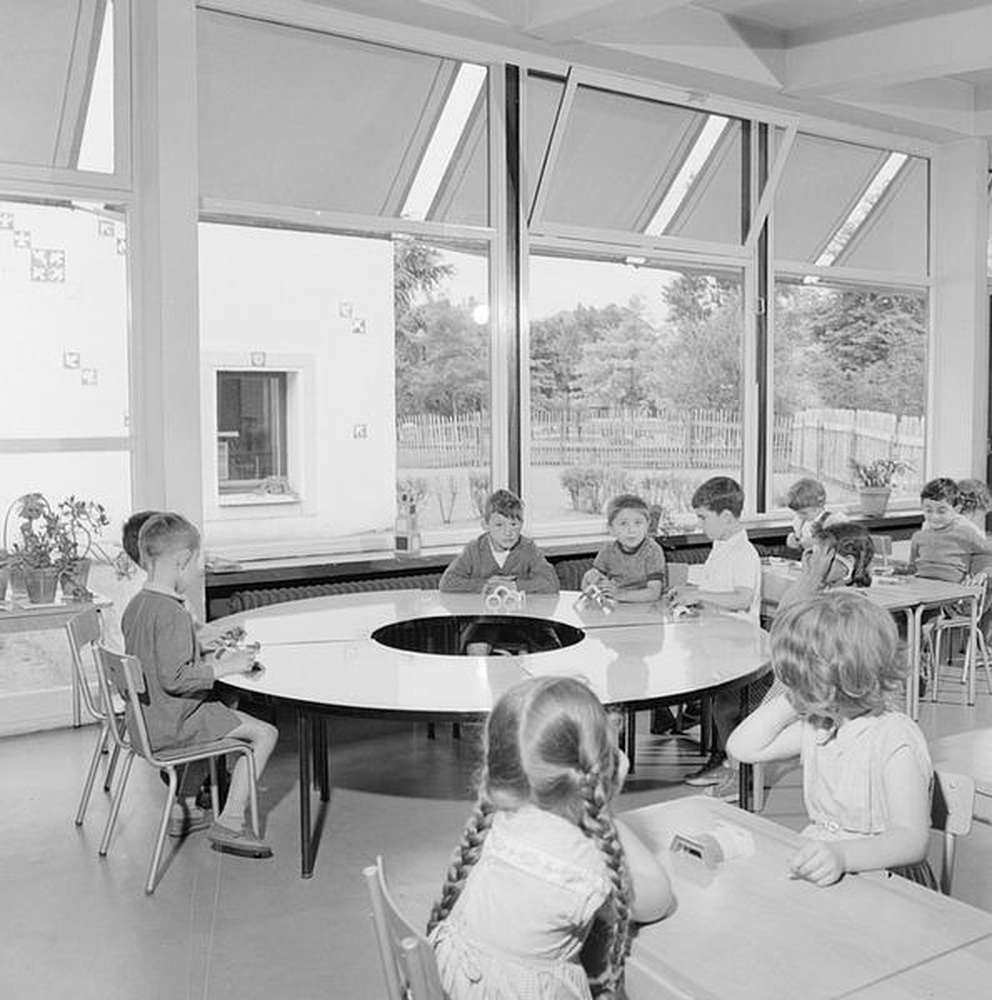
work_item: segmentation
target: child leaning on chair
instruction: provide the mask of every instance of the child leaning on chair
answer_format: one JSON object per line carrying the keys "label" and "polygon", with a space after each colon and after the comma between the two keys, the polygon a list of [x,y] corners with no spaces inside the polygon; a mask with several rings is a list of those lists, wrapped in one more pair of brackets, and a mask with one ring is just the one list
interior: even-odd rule
{"label": "child leaning on chair", "polygon": [[[252,746],[256,772],[260,776],[279,736],[275,726],[222,704],[213,691],[214,680],[252,668],[255,654],[253,649],[202,651],[191,615],[182,596],[196,584],[202,571],[199,531],[178,513],[161,512],[148,517],[137,535],[141,564],[149,575],[141,591],[130,600],[121,619],[126,651],[140,660],[145,677],[147,693],[146,717],[151,741],[156,750],[176,748],[226,737],[244,741]],[[272,852],[269,845],[244,826],[250,788],[245,758],[239,755],[222,812],[210,822],[209,812],[200,811],[192,798],[177,802],[173,819],[185,821],[186,832],[209,825],[208,836],[214,849],[254,857],[269,857]]]}

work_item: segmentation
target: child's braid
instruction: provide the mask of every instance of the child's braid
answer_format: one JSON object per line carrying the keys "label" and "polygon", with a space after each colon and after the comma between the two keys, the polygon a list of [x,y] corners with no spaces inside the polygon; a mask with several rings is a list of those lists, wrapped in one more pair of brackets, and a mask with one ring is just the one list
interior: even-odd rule
{"label": "child's braid", "polygon": [[491,827],[495,811],[493,805],[484,797],[480,796],[466,824],[461,841],[453,853],[440,899],[433,907],[427,927],[428,933],[448,917],[463,888],[470,869],[478,860],[481,854],[482,846]]}
{"label": "child's braid", "polygon": [[616,917],[613,923],[607,956],[608,963],[603,972],[590,980],[590,986],[594,997],[611,997],[616,994],[626,957],[630,949],[630,880],[624,852],[608,805],[609,801],[599,766],[595,765],[579,780],[579,789],[585,808],[580,823],[585,834],[595,841],[605,861],[612,886],[611,896]]}

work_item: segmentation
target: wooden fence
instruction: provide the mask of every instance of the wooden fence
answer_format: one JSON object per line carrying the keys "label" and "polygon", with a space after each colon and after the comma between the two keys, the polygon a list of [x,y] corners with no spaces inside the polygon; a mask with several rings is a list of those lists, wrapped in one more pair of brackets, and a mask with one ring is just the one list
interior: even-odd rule
{"label": "wooden fence", "polygon": [[[565,413],[536,409],[531,414],[531,463],[536,466],[595,466],[634,469],[708,469],[740,467],[742,457],[741,422],[737,411],[699,409],[648,415],[639,411],[586,411]],[[864,462],[880,456],[904,461],[912,470],[903,477],[903,485],[915,490],[923,467],[924,419],[863,410],[813,409],[775,418],[773,430],[773,463],[775,472],[806,474],[846,486],[852,485],[851,458]],[[398,464],[400,468],[486,467],[490,460],[490,424],[488,415],[475,412],[450,417],[422,414],[397,419]]]}

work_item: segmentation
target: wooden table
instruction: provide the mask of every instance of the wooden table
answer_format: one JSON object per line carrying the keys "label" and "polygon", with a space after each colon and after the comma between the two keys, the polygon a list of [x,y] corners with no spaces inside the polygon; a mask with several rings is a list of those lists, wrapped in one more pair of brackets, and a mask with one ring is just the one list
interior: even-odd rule
{"label": "wooden table", "polygon": [[[971,997],[985,996],[989,985],[986,942],[992,931],[992,915],[898,877],[875,873],[847,877],[827,889],[787,876],[787,861],[797,847],[799,835],[768,820],[707,797],[693,796],[625,813],[622,818],[657,852],[670,874],[677,901],[677,912],[663,921],[639,928],[627,966],[627,990],[630,1000],[656,1000],[673,997],[701,1000],[813,1000],[850,996],[888,997],[867,990],[899,974],[911,977],[919,965],[932,961],[952,964],[964,979],[978,968],[985,969],[983,978],[972,983]],[[726,861],[711,871],[694,858],[672,855],[669,848],[674,832],[694,834],[710,831],[719,820],[744,829],[753,837],[755,854]]]}
{"label": "wooden table", "polygon": [[[223,620],[244,625],[250,639],[260,641],[263,673],[224,678],[225,683],[287,702],[296,706],[300,764],[300,817],[303,877],[311,875],[316,847],[311,824],[309,791],[314,775],[323,801],[329,798],[324,717],[328,713],[431,720],[482,718],[507,687],[530,675],[582,676],[604,703],[633,709],[674,702],[744,685],[767,671],[767,634],[740,616],[715,613],[677,619],[661,604],[621,606],[608,614],[594,605],[576,604],[577,594],[567,592],[553,597],[530,596],[520,612],[503,612],[554,621],[582,629],[585,634],[580,643],[565,648],[515,657],[447,655],[403,651],[380,644],[370,637],[378,627],[412,619],[485,613],[480,595],[447,595],[432,591],[395,591],[324,597],[270,606]],[[747,772],[741,780],[747,793]]]}
{"label": "wooden table", "polygon": [[[961,584],[907,575],[875,577],[871,586],[860,590],[872,601],[894,614],[903,614],[906,620],[907,650],[910,674],[907,680],[906,711],[915,721],[919,715],[919,683],[922,653],[922,618],[927,609],[968,602],[972,621],[972,635],[977,624],[979,595],[977,589]],[[797,579],[800,571],[799,563],[782,560],[763,566],[762,585],[762,599],[763,613],[773,616],[779,600],[784,593]],[[974,694],[971,690],[969,704],[974,704]],[[977,671],[972,671],[973,680]]]}
{"label": "wooden table", "polygon": [[89,606],[95,606],[98,611],[111,607],[113,602],[96,594],[91,603],[60,601],[54,603],[38,604],[16,601],[0,601],[0,634],[10,634],[48,631],[61,629],[65,631],[72,659],[71,679],[72,725],[77,728],[81,723],[80,666],[76,659],[77,655],[68,632],[68,622]]}

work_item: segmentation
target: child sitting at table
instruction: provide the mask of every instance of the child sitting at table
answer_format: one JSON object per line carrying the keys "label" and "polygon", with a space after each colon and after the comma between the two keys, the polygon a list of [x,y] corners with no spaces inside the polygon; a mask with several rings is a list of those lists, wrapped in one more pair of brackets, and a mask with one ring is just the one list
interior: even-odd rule
{"label": "child sitting at table", "polygon": [[498,699],[486,723],[478,799],[427,925],[446,997],[452,1000],[518,1000],[522,998],[581,998],[604,994],[617,995],[630,942],[630,923],[658,920],[670,911],[673,899],[667,873],[649,849],[613,814],[612,806],[626,775],[626,757],[617,749],[615,728],[595,694],[577,678],[545,676],[518,682]]}
{"label": "child sitting at table", "polygon": [[923,577],[959,583],[967,576],[992,569],[992,543],[955,509],[959,499],[958,487],[953,479],[941,477],[927,482],[921,491],[924,525],[911,538],[908,572]]}
{"label": "child sitting at table", "polygon": [[596,555],[592,568],[585,573],[581,582],[582,590],[594,585],[607,596],[621,602],[656,602],[666,589],[666,566],[664,553],[660,545],[648,535],[650,512],[648,504],[640,497],[633,494],[621,494],[610,501],[607,511],[607,523],[614,540],[605,544]]}
{"label": "child sitting at table", "polygon": [[[143,588],[128,604],[122,620],[126,651],[141,660],[147,689],[146,716],[151,744],[160,751],[227,737],[251,744],[257,775],[261,774],[279,736],[273,725],[227,706],[213,696],[214,680],[252,669],[255,661],[255,648],[222,649],[203,656],[196,638],[194,623],[182,596],[197,583],[200,573],[200,537],[196,528],[178,513],[162,512],[147,518],[138,535],[141,563],[148,575]],[[173,809],[173,820],[186,823],[186,832],[209,825],[208,836],[214,849],[252,857],[271,857],[271,847],[243,825],[250,790],[245,758],[238,756],[222,813],[210,824],[209,811],[199,810],[193,798],[180,798]]]}
{"label": "child sitting at table", "polygon": [[[740,614],[758,625],[761,595],[761,567],[760,558],[740,521],[744,498],[740,484],[728,477],[718,476],[707,480],[696,489],[691,502],[706,534],[714,544],[703,566],[690,566],[688,584],[673,588],[670,594],[673,604],[692,605],[701,604]],[[727,736],[741,717],[740,691],[716,693],[711,702],[715,747],[703,767],[688,776],[685,781],[693,786],[734,785],[732,770],[726,759],[725,745]],[[750,685],[748,697],[756,705],[771,684],[770,676]]]}
{"label": "child sitting at table", "polygon": [[487,584],[502,585],[524,592],[542,594],[558,594],[559,582],[556,572],[531,539],[522,536],[523,504],[515,494],[503,488],[491,494],[486,500],[483,516],[484,533],[466,545],[460,554],[443,573],[439,586],[442,592],[482,593]]}
{"label": "child sitting at table", "polygon": [[874,557],[874,544],[867,529],[857,522],[831,520],[827,523],[814,525],[811,537],[812,544],[800,575],[779,600],[777,612],[832,587],[846,586],[864,588],[872,584],[871,564]]}
{"label": "child sitting at table", "polygon": [[786,539],[786,545],[790,548],[804,553],[813,547],[813,531],[816,526],[838,520],[846,520],[845,516],[838,512],[831,512],[826,509],[826,490],[818,480],[810,478],[801,478],[791,485],[786,496],[786,504],[794,514],[791,530]]}
{"label": "child sitting at table", "polygon": [[931,764],[925,739],[917,724],[893,706],[901,699],[905,683],[906,664],[891,615],[878,605],[850,591],[837,591],[795,604],[778,615],[770,635],[774,674],[785,684],[788,693],[763,704],[737,727],[728,741],[728,751],[742,761],[755,763],[801,756],[804,800],[810,823],[803,832],[805,841],[789,865],[791,875],[825,887],[836,882],[847,872],[887,869],[935,889],[937,885],[926,858],[929,841]]}

